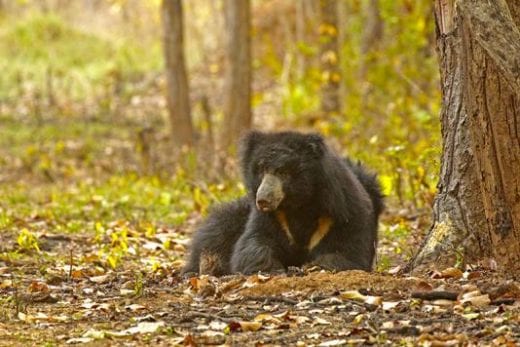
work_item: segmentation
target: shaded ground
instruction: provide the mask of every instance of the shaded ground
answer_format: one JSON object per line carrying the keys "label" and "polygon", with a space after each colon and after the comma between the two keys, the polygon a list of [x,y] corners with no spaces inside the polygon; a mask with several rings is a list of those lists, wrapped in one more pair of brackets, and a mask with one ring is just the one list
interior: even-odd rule
{"label": "shaded ground", "polygon": [[[146,238],[137,238],[130,243],[141,253],[127,256],[117,271],[105,269],[96,257],[95,245],[90,238],[65,235],[46,235],[39,238],[46,255],[27,254],[19,259],[4,259],[0,264],[0,346],[85,343],[89,345],[194,345],[217,344],[255,345],[392,345],[396,344],[448,346],[457,345],[515,345],[520,342],[520,290],[516,282],[502,280],[492,272],[476,269],[463,273],[456,269],[434,272],[423,278],[417,278],[378,273],[369,274],[359,271],[350,271],[333,274],[309,268],[306,272],[296,269],[285,275],[228,276],[220,279],[203,276],[185,279],[177,275],[182,262],[168,257],[172,254],[184,252],[184,241],[179,241],[166,253],[160,243]],[[11,240],[16,239],[4,233],[1,238],[3,250],[15,245]],[[175,233],[183,231],[164,230],[154,240],[164,239],[166,235],[181,240]],[[155,259],[157,263],[150,265],[150,259]]]}

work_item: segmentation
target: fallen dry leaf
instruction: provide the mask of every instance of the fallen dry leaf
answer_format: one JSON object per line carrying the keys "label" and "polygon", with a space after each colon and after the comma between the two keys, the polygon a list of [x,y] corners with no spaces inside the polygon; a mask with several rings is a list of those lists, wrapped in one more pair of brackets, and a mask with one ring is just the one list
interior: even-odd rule
{"label": "fallen dry leaf", "polygon": [[418,291],[429,291],[433,290],[433,286],[429,283],[425,281],[421,280],[415,286],[415,290]]}
{"label": "fallen dry leaf", "polygon": [[138,334],[153,333],[157,331],[166,324],[162,320],[157,322],[139,322],[136,326],[117,332],[112,331],[106,333],[113,336],[125,336]]}
{"label": "fallen dry leaf", "polygon": [[106,283],[110,281],[111,276],[107,274],[107,275],[94,276],[90,277],[89,278],[90,281],[94,283],[101,284]]}
{"label": "fallen dry leaf", "polygon": [[105,338],[106,334],[106,332],[101,330],[93,329],[89,329],[81,336],[84,338],[101,339]]}
{"label": "fallen dry leaf", "polygon": [[393,309],[399,305],[400,303],[399,301],[395,302],[388,302],[384,301],[383,300],[382,305],[383,310],[388,311]]}
{"label": "fallen dry leaf", "polygon": [[331,340],[320,343],[318,346],[322,347],[341,346],[347,344],[347,340],[343,339],[334,339],[336,340]]}
{"label": "fallen dry leaf", "polygon": [[12,280],[8,279],[4,280],[0,283],[0,289],[4,289],[11,288],[13,284]]}
{"label": "fallen dry leaf", "polygon": [[261,322],[253,321],[255,322],[240,321],[239,323],[242,330],[242,331],[246,332],[247,331],[257,331],[262,327],[262,323]]}
{"label": "fallen dry leaf", "polygon": [[322,318],[318,317],[316,317],[313,321],[314,324],[321,325],[330,325],[332,324],[328,321]]}
{"label": "fallen dry leaf", "polygon": [[358,291],[354,290],[350,291],[345,291],[339,294],[342,299],[348,299],[353,300],[364,301],[365,300],[365,296]]}
{"label": "fallen dry leaf", "polygon": [[95,338],[87,337],[80,337],[78,338],[72,338],[67,340],[66,343],[69,344],[84,344],[89,343],[95,340],[93,339]]}
{"label": "fallen dry leaf", "polygon": [[340,297],[343,299],[347,299],[359,301],[369,304],[379,306],[383,303],[382,298],[383,297],[375,296],[364,295],[355,290],[353,291],[347,291],[340,293]]}
{"label": "fallen dry leaf", "polygon": [[483,294],[485,295],[472,296],[465,298],[464,297],[460,300],[462,304],[470,303],[472,305],[478,307],[483,307],[488,305],[492,302],[491,301],[488,294]]}
{"label": "fallen dry leaf", "polygon": [[243,288],[251,288],[255,286],[260,283],[263,283],[269,280],[272,277],[259,274],[255,274],[248,277],[247,279],[242,285]]}
{"label": "fallen dry leaf", "polygon": [[480,317],[480,313],[466,313],[468,314],[464,314],[460,315],[467,319],[469,320],[473,320],[478,318]]}
{"label": "fallen dry leaf", "polygon": [[254,319],[254,321],[261,322],[266,322],[281,323],[281,320],[277,318],[270,314],[263,314],[265,313],[257,315]]}
{"label": "fallen dry leaf", "polygon": [[141,310],[146,309],[146,306],[138,304],[132,304],[125,306],[125,309],[133,312]]}
{"label": "fallen dry leaf", "polygon": [[79,279],[87,277],[84,271],[82,270],[75,270],[71,272],[71,277],[74,279]]}
{"label": "fallen dry leaf", "polygon": [[34,281],[29,285],[28,290],[30,293],[34,293],[38,292],[43,293],[48,293],[50,290],[49,286],[46,283],[37,281]]}
{"label": "fallen dry leaf", "polygon": [[442,271],[441,272],[441,278],[453,278],[458,279],[463,277],[463,273],[460,269],[452,267],[448,268],[447,268]]}

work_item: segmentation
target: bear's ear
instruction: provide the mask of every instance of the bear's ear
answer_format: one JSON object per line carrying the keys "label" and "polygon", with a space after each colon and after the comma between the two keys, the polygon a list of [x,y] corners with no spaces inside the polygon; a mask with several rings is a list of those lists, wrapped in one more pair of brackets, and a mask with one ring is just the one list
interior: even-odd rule
{"label": "bear's ear", "polygon": [[244,168],[249,161],[253,150],[261,141],[264,136],[263,132],[255,131],[251,131],[243,136],[240,142],[239,147],[239,158],[241,163]]}
{"label": "bear's ear", "polygon": [[326,150],[326,145],[322,136],[318,134],[314,133],[306,135],[306,143],[305,150],[316,158],[321,158],[325,152]]}

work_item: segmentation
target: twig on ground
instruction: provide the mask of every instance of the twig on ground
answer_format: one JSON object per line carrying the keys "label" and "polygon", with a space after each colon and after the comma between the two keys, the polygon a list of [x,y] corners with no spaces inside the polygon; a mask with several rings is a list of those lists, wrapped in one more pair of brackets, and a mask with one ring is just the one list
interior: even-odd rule
{"label": "twig on ground", "polygon": [[412,292],[411,297],[414,298],[425,300],[437,300],[442,299],[456,301],[460,293],[455,292],[443,291],[431,291],[429,292]]}

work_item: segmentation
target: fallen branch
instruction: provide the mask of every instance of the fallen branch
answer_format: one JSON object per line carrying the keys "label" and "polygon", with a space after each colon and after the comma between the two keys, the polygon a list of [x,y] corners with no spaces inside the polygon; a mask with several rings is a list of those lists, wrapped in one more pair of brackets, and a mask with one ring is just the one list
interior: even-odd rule
{"label": "fallen branch", "polygon": [[438,300],[442,299],[446,300],[450,300],[454,301],[457,300],[459,293],[455,292],[443,291],[432,291],[426,292],[420,291],[422,292],[412,292],[411,297],[414,298],[425,300]]}

